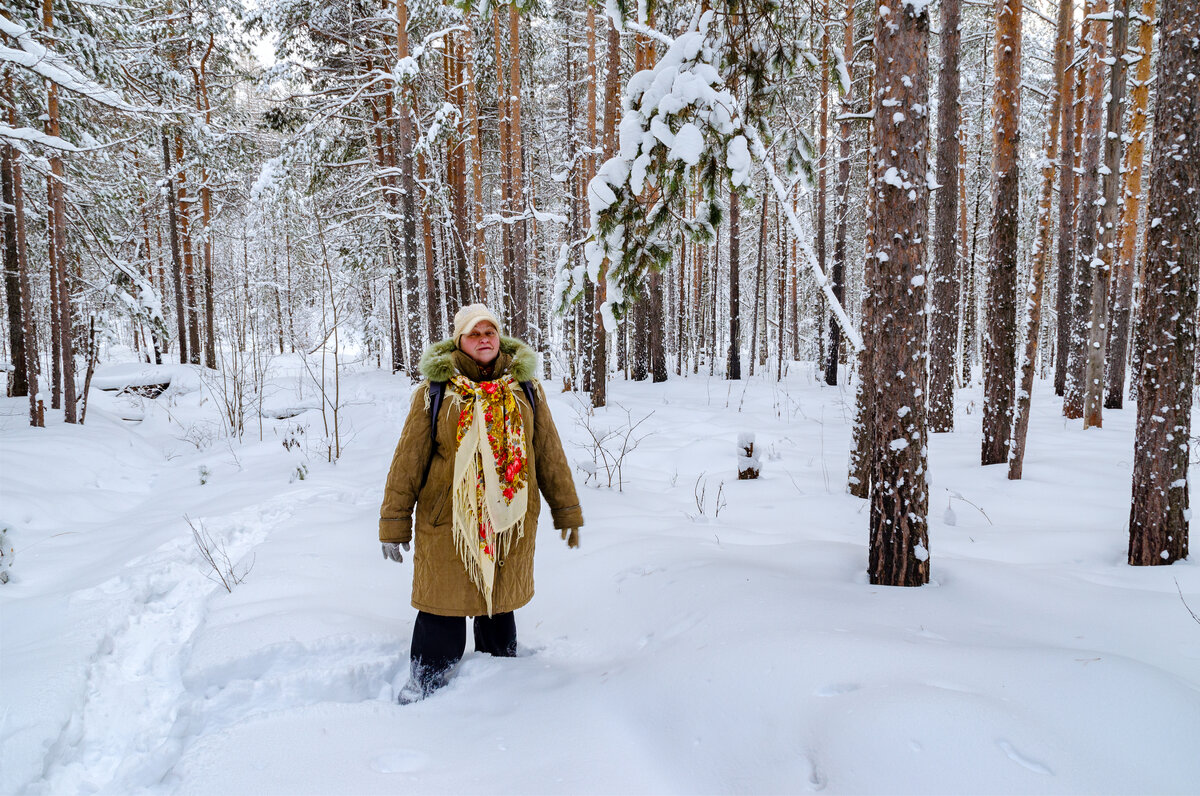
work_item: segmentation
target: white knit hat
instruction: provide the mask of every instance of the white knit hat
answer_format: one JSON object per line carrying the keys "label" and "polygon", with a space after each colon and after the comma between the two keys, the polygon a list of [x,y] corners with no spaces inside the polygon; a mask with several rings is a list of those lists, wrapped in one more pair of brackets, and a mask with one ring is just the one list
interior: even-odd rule
{"label": "white knit hat", "polygon": [[486,321],[490,322],[496,327],[497,334],[501,334],[501,323],[485,304],[478,303],[461,308],[454,317],[454,326],[452,338],[457,346],[460,336],[470,333],[479,323]]}

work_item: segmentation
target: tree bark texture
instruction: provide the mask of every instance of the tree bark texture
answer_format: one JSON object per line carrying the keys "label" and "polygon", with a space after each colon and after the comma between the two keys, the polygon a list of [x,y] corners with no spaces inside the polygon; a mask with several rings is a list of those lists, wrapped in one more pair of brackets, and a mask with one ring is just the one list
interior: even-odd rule
{"label": "tree bark texture", "polygon": [[[1063,414],[1069,418],[1083,418],[1086,387],[1086,355],[1094,282],[1097,277],[1097,269],[1104,264],[1097,256],[1097,233],[1100,191],[1100,168],[1103,145],[1102,115],[1104,111],[1103,97],[1105,86],[1104,62],[1106,47],[1103,24],[1094,21],[1085,24],[1087,49],[1084,107],[1085,118],[1082,152],[1080,160],[1081,178],[1079,184],[1076,241],[1075,273]],[[1093,14],[1103,14],[1108,12],[1108,0],[1099,0],[1093,7]]]}
{"label": "tree bark texture", "polygon": [[[16,268],[23,326],[22,335],[24,345],[23,361],[18,363],[23,371],[29,403],[31,427],[44,427],[43,407],[38,399],[40,369],[36,320],[33,306],[27,253],[24,211],[24,200],[20,162],[13,147],[6,146],[5,150],[9,157],[7,175],[11,195],[4,198],[6,204],[11,205],[12,229],[6,229],[5,236],[7,244],[13,248],[14,262],[5,266]],[[8,123],[15,128],[17,124],[11,74],[6,77],[5,94],[9,101]]]}
{"label": "tree bark texture", "polygon": [[183,163],[184,152],[182,135],[177,129],[174,135],[175,157],[175,167],[178,175],[176,200],[178,205],[177,214],[178,231],[183,260],[184,302],[187,317],[188,361],[192,364],[200,364],[200,340],[198,314],[198,308],[196,303],[195,264],[189,220],[189,210],[191,203],[187,198],[187,178]]}
{"label": "tree bark texture", "polygon": [[1019,207],[1019,170],[1017,159],[1019,136],[1022,0],[996,0],[995,79],[993,98],[993,218],[989,252],[989,278],[986,304],[988,312],[983,361],[984,388],[981,463],[985,465],[1007,462],[1015,395],[1016,333],[1016,291]]}
{"label": "tree bark texture", "polygon": [[1111,308],[1110,335],[1107,354],[1105,408],[1118,409],[1123,407],[1126,376],[1126,363],[1129,351],[1130,319],[1133,300],[1133,284],[1136,267],[1135,259],[1137,248],[1139,211],[1141,206],[1142,174],[1145,146],[1151,60],[1156,0],[1144,0],[1141,6],[1138,45],[1139,55],[1131,97],[1129,146],[1126,150],[1122,174],[1125,180],[1124,199],[1121,211],[1120,234],[1116,281]]}
{"label": "tree bark texture", "polygon": [[[845,305],[845,277],[847,233],[849,204],[849,187],[851,171],[851,124],[847,115],[852,112],[852,90],[848,85],[841,101],[841,119],[839,130],[838,179],[837,177],[833,262],[831,272],[832,290],[839,303]],[[831,314],[829,324],[829,347],[825,376],[827,384],[836,385],[838,376],[837,369],[840,358],[841,330],[835,314]],[[843,55],[848,75],[852,76],[852,64],[854,49],[854,0],[847,0],[844,21]]]}
{"label": "tree bark texture", "polygon": [[[829,59],[830,49],[830,39],[828,30],[829,18],[829,0],[823,0],[820,51],[821,77],[818,127],[817,194],[816,245],[816,257],[822,273],[829,273],[826,269],[827,186],[828,150],[828,101],[830,89]],[[837,361],[831,356],[826,361],[825,380],[828,385],[837,385]]]}
{"label": "tree bark texture", "polygon": [[940,47],[941,67],[938,90],[938,142],[936,162],[936,179],[939,186],[934,198],[933,252],[928,282],[932,288],[932,314],[930,318],[930,359],[929,414],[930,432],[951,432],[954,427],[954,388],[956,380],[955,365],[959,302],[956,235],[958,204],[958,166],[960,159],[958,132],[961,117],[959,100],[960,86],[959,62],[961,9],[960,0],[941,0]]}
{"label": "tree bark texture", "polygon": [[1200,68],[1200,23],[1193,4],[1184,0],[1163,0],[1159,29],[1160,52],[1155,81],[1158,96],[1154,130],[1154,152],[1149,189],[1149,219],[1143,313],[1147,348],[1139,377],[1138,405],[1128,559],[1132,565],[1168,565],[1188,556],[1189,507],[1188,472],[1196,338],[1197,280],[1200,267],[1200,148],[1196,137],[1200,126],[1200,91],[1196,90]]}
{"label": "tree bark texture", "polygon": [[1064,77],[1066,87],[1062,93],[1062,118],[1060,126],[1059,187],[1059,210],[1057,255],[1056,335],[1054,389],[1056,395],[1064,396],[1067,368],[1067,355],[1070,345],[1070,318],[1075,257],[1075,231],[1074,220],[1076,207],[1075,184],[1075,122],[1077,105],[1081,98],[1076,89],[1083,84],[1079,77],[1083,69],[1075,64],[1075,37],[1072,29],[1064,41],[1059,41],[1069,67]]}
{"label": "tree bark texture", "polygon": [[740,321],[740,197],[731,190],[729,200],[729,339],[726,368],[726,380],[737,380],[741,378]]}
{"label": "tree bark texture", "polygon": [[927,432],[924,393],[926,386],[924,286],[916,277],[924,272],[928,220],[927,149],[929,128],[927,83],[929,24],[928,6],[903,4],[893,8],[878,4],[875,29],[875,125],[871,159],[876,175],[871,198],[877,232],[876,251],[866,261],[877,315],[864,340],[875,379],[871,460],[869,577],[872,584],[916,587],[929,581],[929,569],[926,467]]}
{"label": "tree bark texture", "polygon": [[1100,210],[1097,249],[1097,271],[1094,278],[1085,369],[1085,389],[1084,428],[1101,427],[1105,378],[1104,373],[1108,335],[1109,281],[1117,261],[1117,226],[1119,222],[1119,194],[1121,186],[1122,121],[1126,66],[1124,58],[1128,31],[1128,0],[1116,0],[1113,15],[1109,97],[1106,112],[1106,133],[1104,141],[1104,167],[1102,177],[1102,195],[1104,202]]}
{"label": "tree bark texture", "polygon": [[17,230],[16,201],[13,176],[13,166],[16,159],[16,152],[12,146],[5,144],[0,149],[0,188],[3,202],[4,276],[11,357],[14,368],[9,397],[27,396],[29,389],[27,374],[24,305],[21,284]]}
{"label": "tree bark texture", "polygon": [[[400,95],[402,100],[397,111],[397,126],[400,151],[398,164],[400,172],[401,190],[400,202],[402,210],[403,264],[406,319],[409,340],[408,375],[414,382],[420,378],[418,366],[422,344],[416,218],[416,205],[417,189],[413,166],[415,145],[413,125],[415,97],[410,83],[402,83]],[[397,46],[399,59],[409,57],[407,27],[408,21],[407,0],[396,0]]]}
{"label": "tree bark texture", "polygon": [[[593,296],[595,309],[592,319],[593,332],[591,394],[593,408],[607,405],[607,345],[608,339],[603,320],[602,307],[606,299],[607,260],[601,264]],[[616,152],[618,116],[620,104],[620,69],[621,57],[619,32],[610,22],[607,26],[607,41],[603,144],[604,157],[609,158]]]}

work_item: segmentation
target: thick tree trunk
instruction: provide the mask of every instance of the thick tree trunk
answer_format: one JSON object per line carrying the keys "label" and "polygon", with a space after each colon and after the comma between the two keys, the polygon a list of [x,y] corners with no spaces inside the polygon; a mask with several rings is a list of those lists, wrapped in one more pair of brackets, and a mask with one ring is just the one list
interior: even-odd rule
{"label": "thick tree trunk", "polygon": [[1142,0],[1138,43],[1139,55],[1132,93],[1130,136],[1122,173],[1125,179],[1124,198],[1121,213],[1117,279],[1113,297],[1108,350],[1105,408],[1120,409],[1123,405],[1129,344],[1130,322],[1138,231],[1138,221],[1142,189],[1142,172],[1144,157],[1152,46],[1154,31],[1155,0]]}
{"label": "thick tree trunk", "polygon": [[1068,48],[1067,44],[1072,38],[1073,1],[1061,0],[1058,14],[1054,70],[1048,113],[1050,125],[1047,135],[1030,276],[1026,305],[1027,318],[1024,351],[1021,362],[1021,378],[1009,455],[1009,480],[1016,480],[1022,477],[1025,446],[1041,326],[1043,282],[1049,254],[1053,189],[1060,126],[1063,120],[1063,96],[1067,93],[1068,79],[1066,68]]}
{"label": "thick tree trunk", "polygon": [[642,287],[642,294],[632,305],[629,321],[624,325],[631,326],[630,332],[632,349],[629,355],[630,368],[629,373],[629,378],[634,381],[644,381],[649,375],[649,353],[647,343],[649,332],[649,299],[646,289]]}
{"label": "thick tree trunk", "polygon": [[1163,0],[1159,31],[1160,51],[1155,82],[1159,112],[1155,115],[1154,151],[1149,190],[1149,218],[1143,315],[1145,319],[1147,348],[1140,376],[1130,524],[1129,563],[1133,565],[1164,565],[1188,557],[1190,515],[1188,477],[1196,338],[1197,272],[1200,267],[1200,152],[1195,143],[1200,124],[1200,91],[1196,91],[1196,75],[1200,74],[1200,23],[1193,5],[1185,0]]}
{"label": "thick tree trunk", "polygon": [[869,576],[872,585],[917,586],[929,582],[928,499],[926,480],[927,427],[924,394],[926,387],[924,308],[926,290],[916,277],[924,272],[928,221],[927,140],[929,14],[926,4],[902,4],[894,9],[879,3],[875,28],[875,68],[878,79],[874,99],[875,132],[871,158],[876,177],[871,198],[877,228],[888,232],[875,240],[876,254],[866,260],[877,311],[888,313],[866,328],[865,342],[875,379],[871,463]]}
{"label": "thick tree trunk", "polygon": [[1093,286],[1085,371],[1085,393],[1084,428],[1101,427],[1105,376],[1104,371],[1108,338],[1109,281],[1117,260],[1117,230],[1121,181],[1121,136],[1126,64],[1124,59],[1128,29],[1128,0],[1116,0],[1112,23],[1111,74],[1106,116],[1106,133],[1104,141],[1104,166],[1102,178],[1102,195],[1104,203],[1100,210],[1100,227],[1096,253],[1099,260]]}
{"label": "thick tree trunk", "polygon": [[[1080,166],[1082,172],[1078,196],[1075,277],[1063,414],[1069,418],[1083,418],[1086,389],[1086,365],[1093,290],[1097,269],[1104,264],[1097,256],[1097,232],[1100,192],[1100,168],[1103,145],[1102,115],[1104,111],[1104,62],[1106,47],[1103,24],[1094,21],[1086,24],[1087,44],[1084,136]],[[1094,14],[1108,14],[1108,0],[1098,0],[1093,9]]]}
{"label": "thick tree trunk", "polygon": [[959,102],[960,84],[959,64],[961,5],[959,0],[941,0],[940,45],[941,67],[938,89],[938,144],[936,162],[936,178],[938,186],[934,199],[933,253],[928,281],[932,289],[932,312],[929,320],[930,340],[929,424],[931,432],[948,432],[954,429],[954,396],[959,302],[956,234],[958,207],[958,167],[960,159],[958,133],[961,115]]}
{"label": "thick tree trunk", "polygon": [[987,297],[988,317],[984,346],[984,395],[981,464],[986,465],[1007,462],[1015,395],[1016,340],[1016,290],[1019,206],[1019,169],[1017,161],[1019,138],[1022,0],[997,0],[996,17],[993,149],[993,217],[989,257],[989,277]]}

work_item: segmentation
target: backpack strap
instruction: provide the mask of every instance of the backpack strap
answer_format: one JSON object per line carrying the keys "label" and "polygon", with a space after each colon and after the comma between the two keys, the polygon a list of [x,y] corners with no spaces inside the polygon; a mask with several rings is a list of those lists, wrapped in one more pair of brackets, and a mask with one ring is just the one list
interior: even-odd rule
{"label": "backpack strap", "polygon": [[443,381],[431,381],[429,385],[429,389],[431,420],[431,457],[432,455],[432,450],[436,448],[436,433],[438,417],[445,393],[447,382]]}
{"label": "backpack strap", "polygon": [[536,421],[537,408],[536,393],[533,382],[532,380],[519,382],[520,386],[526,397],[533,411],[534,418]]}

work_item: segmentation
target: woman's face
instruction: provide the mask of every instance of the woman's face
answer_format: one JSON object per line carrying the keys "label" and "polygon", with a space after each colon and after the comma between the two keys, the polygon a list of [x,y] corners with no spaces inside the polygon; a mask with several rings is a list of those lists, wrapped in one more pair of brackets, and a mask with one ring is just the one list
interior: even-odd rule
{"label": "woman's face", "polygon": [[481,321],[469,332],[461,336],[459,344],[461,350],[479,364],[483,366],[491,364],[497,357],[499,353],[499,335],[495,326],[489,321]]}

